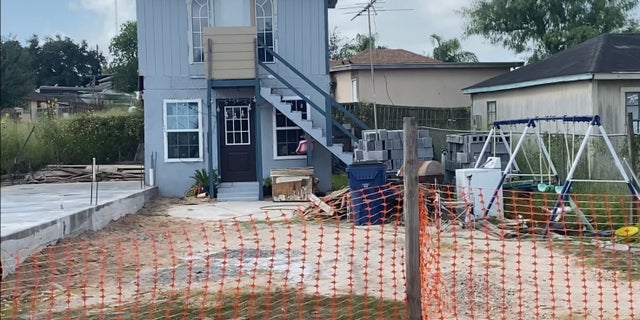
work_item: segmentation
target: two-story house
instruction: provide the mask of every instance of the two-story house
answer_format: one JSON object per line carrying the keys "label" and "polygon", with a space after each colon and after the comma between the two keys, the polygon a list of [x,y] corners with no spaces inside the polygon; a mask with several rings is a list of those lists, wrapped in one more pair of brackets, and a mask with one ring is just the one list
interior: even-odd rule
{"label": "two-story house", "polygon": [[[222,183],[217,197],[222,200],[245,200],[262,198],[262,183],[272,168],[290,168],[312,166],[321,191],[330,189],[332,156],[349,165],[354,157],[332,142],[333,131],[343,128],[333,120],[332,113],[345,110],[329,96],[328,33],[328,10],[335,7],[337,0],[137,0],[139,71],[143,78],[145,113],[145,158],[147,182],[156,184],[161,195],[181,196],[192,183],[191,177],[196,169],[218,170]],[[305,136],[313,142],[306,155],[296,154],[299,141]]]}

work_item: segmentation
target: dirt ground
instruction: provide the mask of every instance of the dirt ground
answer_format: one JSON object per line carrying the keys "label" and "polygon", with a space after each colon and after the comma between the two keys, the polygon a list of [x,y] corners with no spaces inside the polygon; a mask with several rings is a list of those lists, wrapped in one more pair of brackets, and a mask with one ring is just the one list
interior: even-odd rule
{"label": "dirt ground", "polygon": [[[157,300],[169,294],[204,291],[216,294],[249,290],[253,292],[295,289],[309,294],[326,295],[364,295],[399,301],[404,301],[404,227],[393,225],[355,227],[346,221],[308,222],[300,220],[292,210],[280,210],[235,220],[207,221],[171,217],[166,214],[168,207],[190,205],[177,199],[157,199],[135,215],[130,215],[112,223],[103,230],[63,241],[26,261],[16,274],[2,282],[2,315],[30,315],[35,318],[67,309],[99,309],[106,312],[127,305]],[[640,315],[638,281],[634,282],[623,273],[593,267],[568,250],[557,249],[550,241],[498,240],[480,231],[460,230],[441,234],[429,228],[430,238],[422,254],[427,264],[425,304],[433,314],[442,314],[442,318],[541,319],[570,319],[569,315],[582,319],[638,319]],[[621,254],[617,259],[639,259],[638,255],[625,257]]]}

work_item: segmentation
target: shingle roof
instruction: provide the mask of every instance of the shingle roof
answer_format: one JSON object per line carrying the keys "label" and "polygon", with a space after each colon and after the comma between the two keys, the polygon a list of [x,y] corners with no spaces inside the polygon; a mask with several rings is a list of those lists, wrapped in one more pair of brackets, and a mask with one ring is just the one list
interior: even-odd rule
{"label": "shingle roof", "polygon": [[485,88],[559,77],[575,75],[606,73],[640,73],[640,33],[628,33],[626,34],[603,34],[552,56],[546,59],[497,76],[464,89],[464,90],[473,89],[477,92],[483,92],[478,88]]}
{"label": "shingle roof", "polygon": [[[402,49],[374,49],[373,54],[373,63],[378,65],[383,64],[403,64],[426,63],[441,63],[440,61],[423,55],[418,54]],[[347,65],[370,65],[370,55],[369,50],[366,50],[348,59],[339,61],[334,60],[330,62],[330,66]]]}

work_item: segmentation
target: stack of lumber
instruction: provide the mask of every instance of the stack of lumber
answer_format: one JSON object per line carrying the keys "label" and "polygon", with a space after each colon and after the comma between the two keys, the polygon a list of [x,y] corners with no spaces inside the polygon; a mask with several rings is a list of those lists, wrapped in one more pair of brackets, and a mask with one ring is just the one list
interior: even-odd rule
{"label": "stack of lumber", "polygon": [[[41,170],[28,175],[24,178],[27,183],[56,183],[79,182],[92,182],[92,165],[49,165]],[[100,181],[141,181],[144,177],[144,167],[140,165],[101,165],[96,167],[96,179]]]}
{"label": "stack of lumber", "polygon": [[304,219],[321,219],[334,218],[341,219],[346,217],[348,212],[350,192],[350,188],[345,188],[333,192],[323,197],[311,199],[313,204],[300,213]]}

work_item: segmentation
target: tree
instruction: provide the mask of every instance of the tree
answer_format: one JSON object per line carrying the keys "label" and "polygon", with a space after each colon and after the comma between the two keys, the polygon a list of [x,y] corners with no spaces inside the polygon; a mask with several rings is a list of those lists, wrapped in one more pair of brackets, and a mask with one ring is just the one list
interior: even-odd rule
{"label": "tree", "polygon": [[478,62],[478,58],[474,53],[467,51],[461,51],[461,45],[458,39],[454,38],[449,40],[445,40],[440,36],[436,34],[431,34],[431,40],[435,47],[433,50],[433,57],[438,60],[445,62]]}
{"label": "tree", "polygon": [[109,48],[112,55],[113,59],[109,65],[107,72],[112,74],[114,78],[114,86],[116,90],[130,93],[137,90],[138,69],[137,36],[137,25],[135,21],[128,21],[122,25],[120,33],[112,39]]}
{"label": "tree", "polygon": [[3,37],[0,44],[1,61],[0,86],[0,105],[2,108],[20,106],[22,103],[22,98],[34,90],[34,76],[31,67],[32,60],[27,50],[21,46],[19,42],[13,39]]}
{"label": "tree", "polygon": [[106,62],[104,57],[97,49],[89,49],[85,40],[78,44],[74,43],[70,38],[58,35],[54,38],[47,37],[42,44],[35,34],[28,42],[29,44],[28,49],[33,60],[33,68],[36,78],[36,86],[47,85],[74,86],[84,86],[89,84],[93,81],[94,77],[100,75],[102,71],[102,65]]}
{"label": "tree", "polygon": [[340,60],[347,59],[357,54],[367,50],[371,47],[379,49],[386,49],[386,46],[381,46],[376,44],[378,38],[377,34],[370,37],[367,35],[357,34],[355,38],[351,39],[346,39],[340,36],[339,32],[334,28],[329,37],[329,51],[331,60]]}
{"label": "tree", "polygon": [[462,10],[462,14],[467,20],[465,35],[480,35],[488,39],[494,44],[499,44],[518,53],[528,52],[532,54],[530,61],[544,58],[552,54],[562,51],[603,33],[627,31],[637,29],[637,21],[630,17],[630,13],[638,4],[640,0],[480,0],[476,0],[471,6]]}

